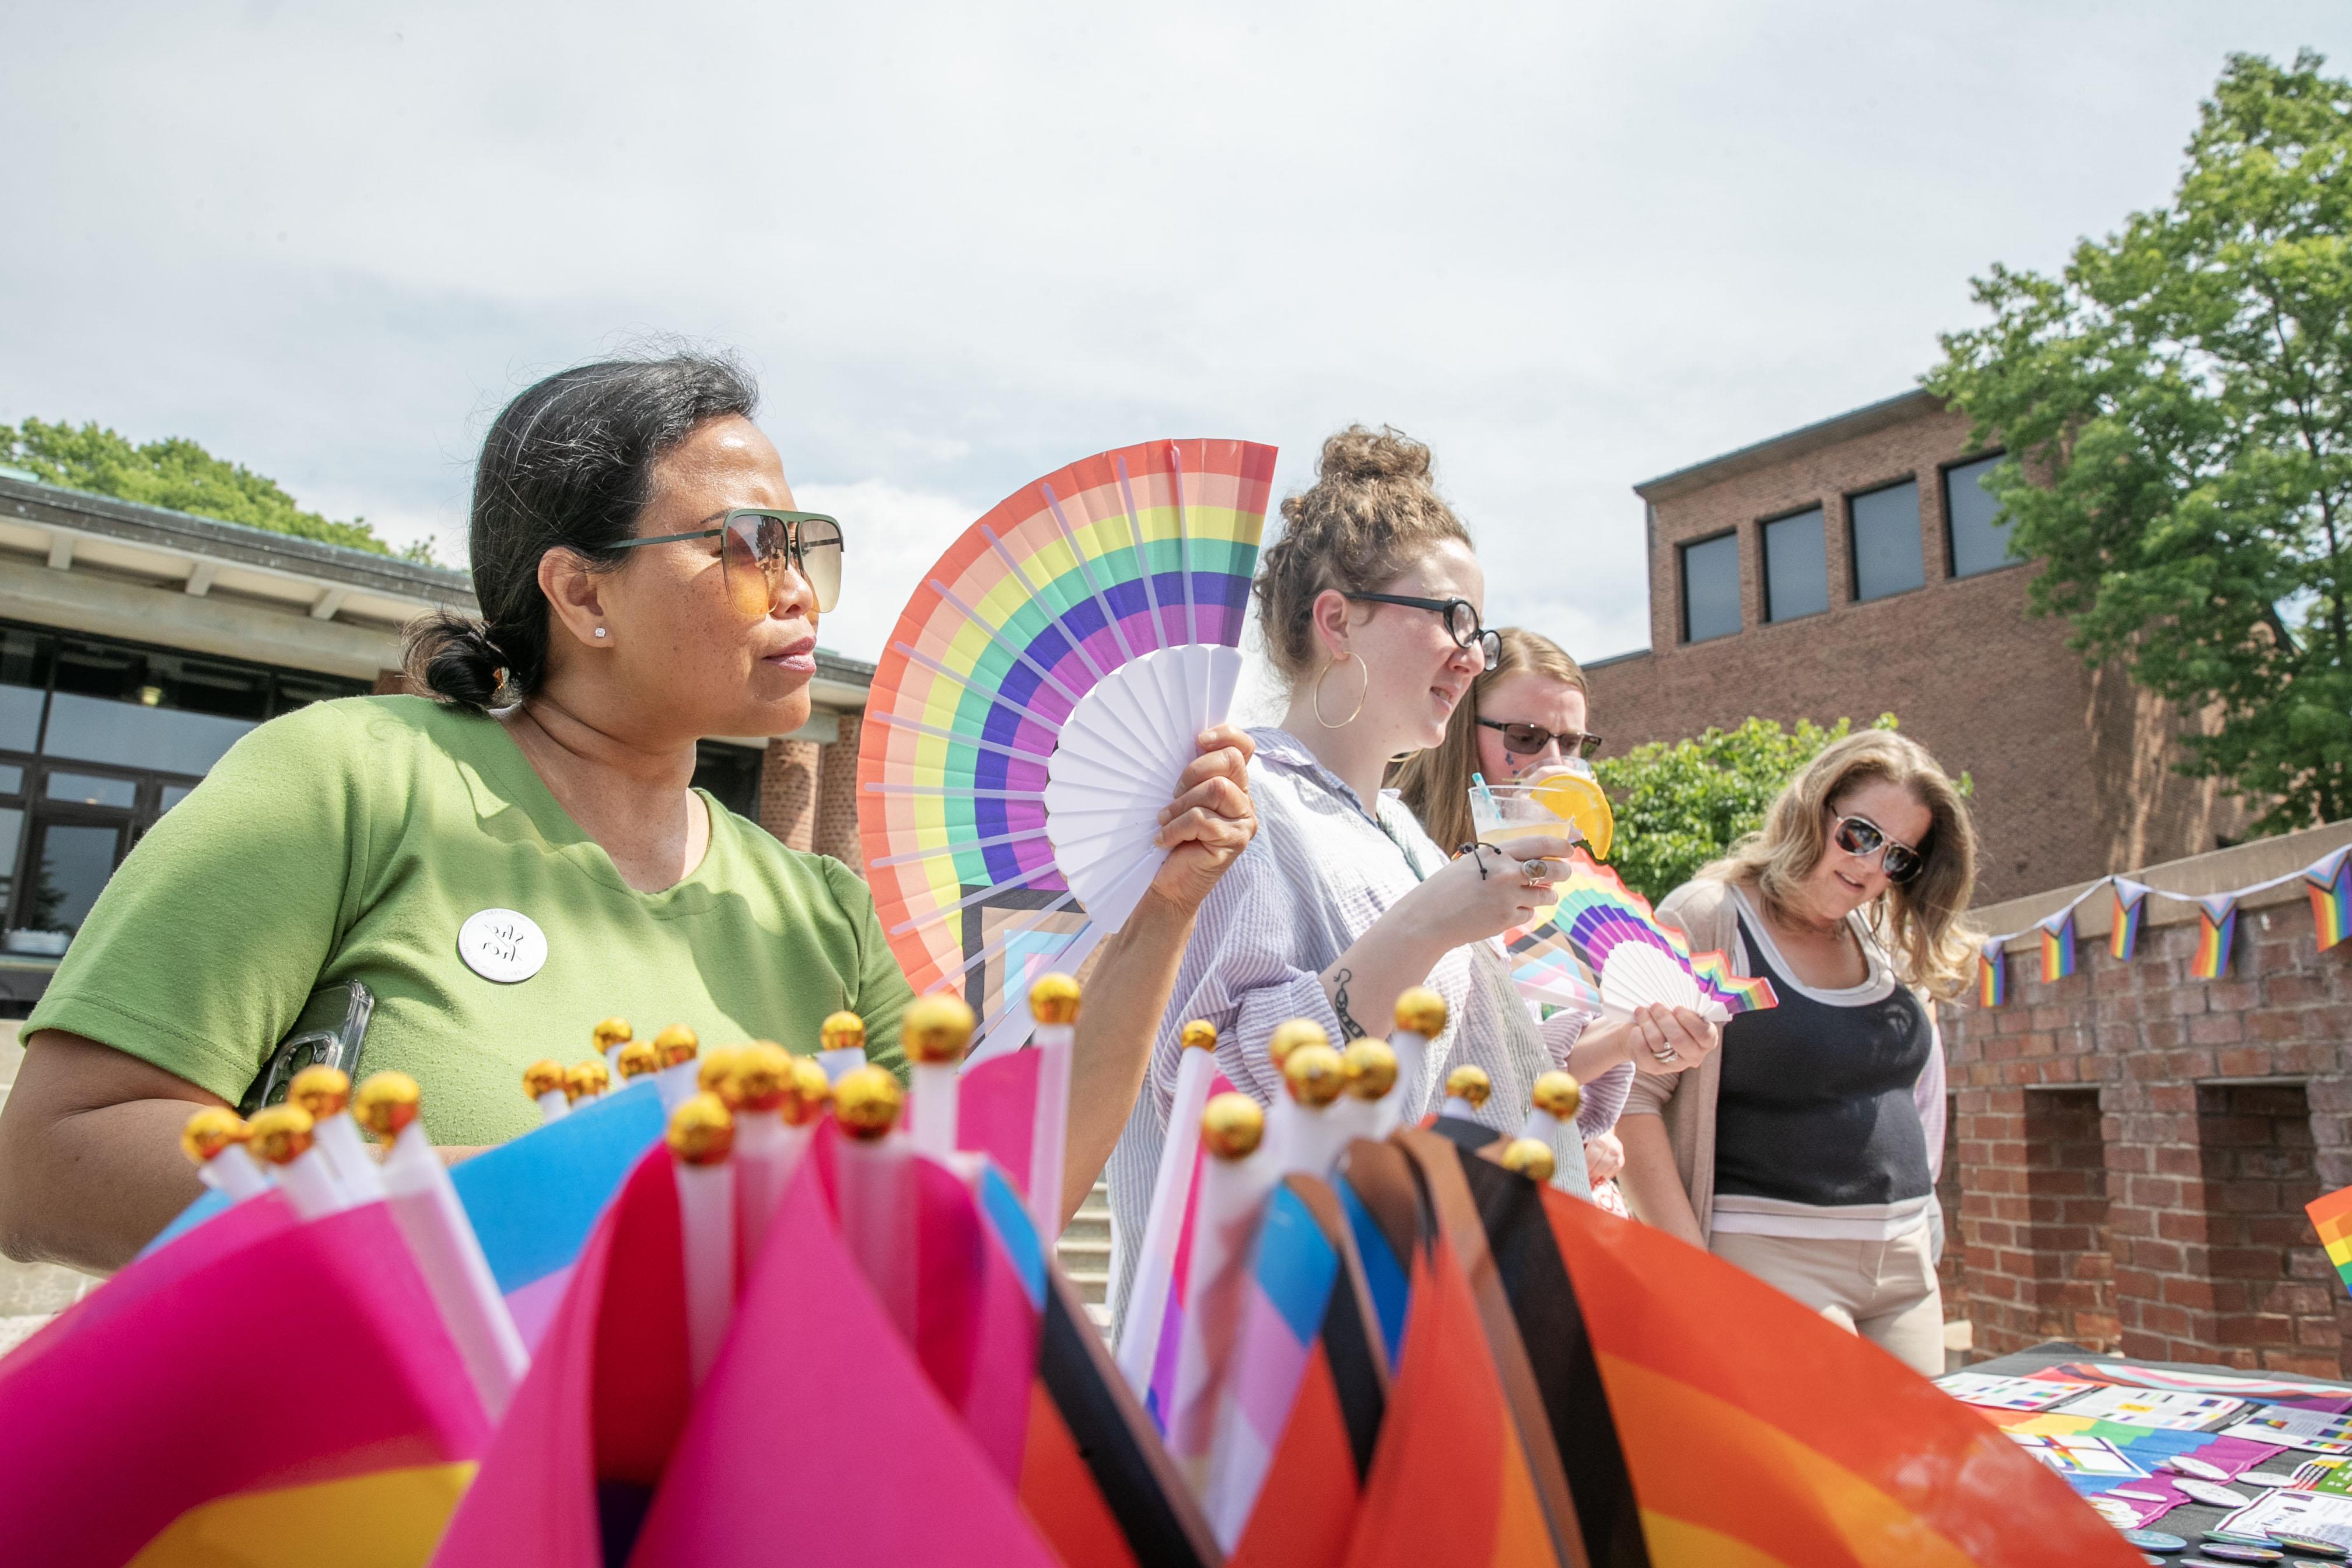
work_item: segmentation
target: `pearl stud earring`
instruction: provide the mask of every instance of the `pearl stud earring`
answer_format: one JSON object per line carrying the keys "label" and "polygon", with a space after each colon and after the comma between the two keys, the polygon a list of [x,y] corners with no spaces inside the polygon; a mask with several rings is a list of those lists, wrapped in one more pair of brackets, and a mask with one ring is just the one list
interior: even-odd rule
{"label": "pearl stud earring", "polygon": [[600,626],[593,629],[593,633],[594,637],[601,638],[607,637],[607,628]]}

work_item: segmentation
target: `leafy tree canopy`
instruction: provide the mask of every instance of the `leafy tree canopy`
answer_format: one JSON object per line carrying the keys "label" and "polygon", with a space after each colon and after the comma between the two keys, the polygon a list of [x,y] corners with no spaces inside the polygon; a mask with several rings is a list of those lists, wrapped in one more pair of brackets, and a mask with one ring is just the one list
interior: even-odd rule
{"label": "leafy tree canopy", "polygon": [[194,440],[175,437],[137,446],[113,430],[90,422],[79,427],[27,417],[19,427],[0,425],[0,461],[25,469],[47,483],[426,563],[435,564],[429,540],[399,549],[379,537],[362,517],[341,522],[302,509],[276,481],[212,455]]}
{"label": "leafy tree canopy", "polygon": [[[1767,808],[1784,784],[1825,747],[1851,732],[1849,719],[1827,728],[1801,720],[1792,729],[1753,717],[1733,730],[1709,729],[1696,739],[1641,745],[1620,756],[1597,759],[1592,765],[1612,803],[1616,826],[1611,862],[1627,885],[1655,902],[1727,851],[1738,838],[1761,828]],[[1872,728],[1896,729],[1895,717],[1882,714]]]}
{"label": "leafy tree canopy", "polygon": [[2231,57],[2187,148],[2188,162],[2169,205],[2130,216],[2117,233],[2081,243],[2055,278],[1996,267],[1973,287],[1991,322],[1943,339],[1947,357],[1925,384],[1972,416],[1979,440],[2009,451],[1988,482],[2009,519],[2012,552],[2044,563],[2032,588],[2036,609],[2065,616],[2086,659],[2120,659],[2138,684],[2218,724],[2216,733],[2186,737],[2190,774],[2219,776],[2275,833],[2352,812],[2352,83],[2322,74],[2323,58],[2305,50],[2285,69],[2256,56]]}

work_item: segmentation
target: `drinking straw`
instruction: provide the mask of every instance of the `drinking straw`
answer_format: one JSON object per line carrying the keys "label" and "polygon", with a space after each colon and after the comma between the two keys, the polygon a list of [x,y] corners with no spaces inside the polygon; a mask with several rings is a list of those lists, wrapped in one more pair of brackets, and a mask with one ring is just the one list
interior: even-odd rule
{"label": "drinking straw", "polygon": [[362,1142],[358,1125],[344,1114],[352,1092],[348,1075],[335,1067],[317,1063],[299,1071],[289,1086],[288,1100],[310,1113],[313,1120],[312,1139],[348,1206],[383,1196],[383,1185],[377,1167]]}
{"label": "drinking straw", "polygon": [[309,1220],[323,1217],[348,1206],[331,1168],[314,1142],[314,1119],[299,1106],[289,1103],[266,1107],[251,1119],[249,1148],[271,1171],[278,1186],[299,1218]]}
{"label": "drinking straw", "polygon": [[1202,1019],[1183,1025],[1176,1085],[1135,1267],[1127,1311],[1116,1349],[1117,1363],[1130,1387],[1140,1399],[1148,1390],[1159,1346],[1184,1211],[1190,1197],[1200,1142],[1202,1116],[1215,1073],[1216,1028]]}
{"label": "drinking straw", "polygon": [[1581,1140],[1575,1120],[1580,1106],[1580,1089],[1576,1079],[1566,1071],[1555,1069],[1540,1075],[1533,1087],[1530,1110],[1520,1134],[1520,1141],[1539,1140],[1553,1154],[1557,1163],[1562,1138]]}
{"label": "drinking straw", "polygon": [[1336,1102],[1342,1097],[1346,1081],[1343,1058],[1327,1045],[1300,1045],[1288,1053],[1283,1067],[1285,1088],[1296,1110],[1284,1130],[1284,1141],[1271,1151],[1278,1176],[1299,1173],[1320,1179],[1327,1175],[1352,1131],[1344,1118],[1333,1116]]}
{"label": "drinking straw", "polygon": [[673,1155],[680,1216],[689,1370],[698,1387],[717,1360],[732,1313],[736,1278],[735,1189],[730,1161],[735,1136],[734,1119],[716,1094],[696,1093],[686,1098],[671,1114],[665,1138]]}
{"label": "drinking straw", "polygon": [[960,998],[946,993],[919,998],[907,1007],[900,1025],[902,1048],[912,1066],[913,1091],[910,1143],[917,1152],[942,1163],[951,1163],[957,1150],[959,1114],[959,1066],[977,1022],[972,1009]]}
{"label": "drinking straw", "polygon": [[1484,1070],[1474,1066],[1465,1065],[1454,1068],[1448,1075],[1442,1114],[1447,1117],[1475,1121],[1476,1112],[1491,1094],[1491,1080]]}
{"label": "drinking straw", "polygon": [[206,1185],[223,1194],[233,1204],[268,1192],[269,1182],[246,1146],[251,1133],[245,1121],[225,1107],[206,1107],[193,1113],[184,1127],[181,1144]]}
{"label": "drinking straw", "polygon": [[843,1240],[889,1317],[910,1344],[916,1341],[918,1259],[915,1244],[915,1192],[907,1142],[891,1136],[904,1102],[897,1078],[877,1067],[860,1067],[833,1083],[835,1121],[844,1134],[835,1150],[838,1214]]}
{"label": "drinking straw", "polygon": [[1448,1006],[1440,994],[1427,987],[1414,986],[1399,994],[1393,1012],[1394,1029],[1388,1041],[1396,1057],[1397,1089],[1379,1102],[1374,1136],[1384,1137],[1414,1112],[1423,1097],[1427,1050],[1430,1042],[1445,1031]]}
{"label": "drinking straw", "polygon": [[1472,777],[1473,784],[1489,816],[1499,815],[1493,793],[1481,773],[1474,771]]}
{"label": "drinking straw", "polygon": [[543,1058],[530,1064],[523,1070],[522,1082],[525,1093],[539,1105],[545,1122],[552,1122],[568,1114],[570,1100],[565,1089],[566,1071],[562,1064],[551,1058]]}
{"label": "drinking straw", "polygon": [[655,1078],[656,1089],[666,1113],[673,1113],[688,1100],[698,1091],[697,1060],[699,1039],[693,1029],[683,1024],[673,1024],[661,1030],[653,1041],[657,1063]]}
{"label": "drinking straw", "polygon": [[1029,991],[1029,1009],[1036,1023],[1033,1047],[1041,1053],[1037,1080],[1037,1111],[1033,1131],[1027,1198],[1032,1222],[1041,1240],[1050,1247],[1062,1232],[1070,1080],[1076,1026],[1082,997],[1076,981],[1066,973],[1051,973],[1040,976]]}
{"label": "drinking straw", "polygon": [[820,1027],[820,1049],[815,1059],[825,1073],[829,1084],[837,1085],[844,1075],[866,1066],[865,1051],[866,1031],[862,1018],[855,1013],[841,1010],[825,1018]]}
{"label": "drinking straw", "polygon": [[1168,1448],[1197,1496],[1205,1480],[1224,1371],[1246,1301],[1248,1261],[1257,1223],[1277,1174],[1270,1152],[1264,1149],[1265,1114],[1248,1095],[1222,1093],[1210,1100],[1202,1114],[1201,1140],[1213,1156],[1203,1170],[1187,1279],[1186,1307],[1180,1334],[1167,1428]]}
{"label": "drinking straw", "polygon": [[395,1222],[488,1413],[494,1422],[502,1415],[529,1367],[529,1356],[450,1176],[421,1119],[421,1095],[415,1081],[404,1072],[389,1071],[371,1075],[353,1096],[352,1116],[386,1148],[380,1175]]}
{"label": "drinking straw", "polygon": [[620,1053],[625,1047],[633,1042],[633,1029],[626,1019],[616,1016],[600,1020],[592,1032],[592,1042],[604,1058],[609,1071],[617,1075],[620,1071]]}

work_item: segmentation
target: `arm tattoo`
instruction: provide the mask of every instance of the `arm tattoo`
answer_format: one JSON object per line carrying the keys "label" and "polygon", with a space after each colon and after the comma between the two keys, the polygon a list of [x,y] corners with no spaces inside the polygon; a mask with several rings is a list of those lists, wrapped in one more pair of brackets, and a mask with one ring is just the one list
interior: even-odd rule
{"label": "arm tattoo", "polygon": [[1334,974],[1332,1005],[1340,1026],[1343,1040],[1349,1042],[1367,1037],[1368,1031],[1355,1020],[1349,1011],[1348,998],[1348,985],[1352,977],[1351,969],[1342,968]]}

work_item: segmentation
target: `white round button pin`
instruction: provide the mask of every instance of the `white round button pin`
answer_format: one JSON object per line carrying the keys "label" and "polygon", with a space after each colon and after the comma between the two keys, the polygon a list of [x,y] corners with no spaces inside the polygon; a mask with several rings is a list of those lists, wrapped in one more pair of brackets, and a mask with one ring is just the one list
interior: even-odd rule
{"label": "white round button pin", "polygon": [[467,966],[484,978],[498,984],[516,984],[531,978],[543,967],[548,956],[548,942],[542,930],[529,917],[512,910],[494,908],[481,910],[466,920],[458,934],[458,952]]}

